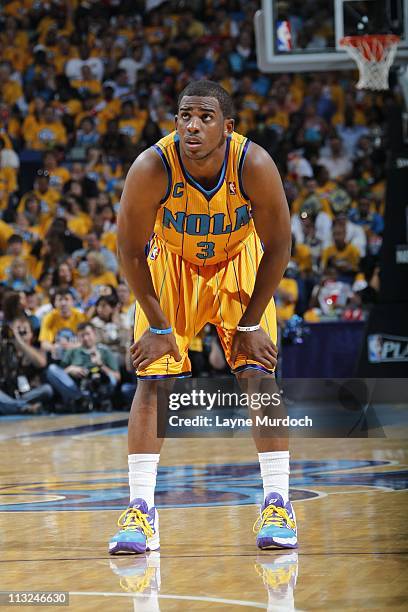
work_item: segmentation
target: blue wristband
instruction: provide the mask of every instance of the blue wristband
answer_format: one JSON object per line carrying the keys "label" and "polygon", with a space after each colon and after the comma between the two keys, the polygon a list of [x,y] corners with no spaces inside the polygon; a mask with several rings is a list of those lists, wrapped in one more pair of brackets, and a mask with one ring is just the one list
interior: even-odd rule
{"label": "blue wristband", "polygon": [[164,329],[149,327],[149,331],[157,335],[164,335],[171,334],[173,330],[172,331],[172,327]]}

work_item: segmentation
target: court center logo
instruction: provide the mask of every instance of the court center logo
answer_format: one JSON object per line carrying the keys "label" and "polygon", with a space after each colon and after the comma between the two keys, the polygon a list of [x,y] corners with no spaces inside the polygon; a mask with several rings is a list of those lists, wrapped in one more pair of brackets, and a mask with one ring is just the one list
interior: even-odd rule
{"label": "court center logo", "polygon": [[[121,510],[129,504],[127,470],[102,471],[71,473],[53,480],[13,483],[1,482],[0,487],[0,512],[45,511],[92,511]],[[262,504],[262,486],[258,463],[249,463],[172,466],[159,467],[155,500],[160,508],[180,507],[211,507],[237,505]],[[407,489],[408,471],[389,461],[359,460],[329,460],[325,461],[295,461],[291,463],[291,499],[295,501],[316,498],[330,491],[330,487],[353,487],[353,490],[370,487],[393,491]]]}

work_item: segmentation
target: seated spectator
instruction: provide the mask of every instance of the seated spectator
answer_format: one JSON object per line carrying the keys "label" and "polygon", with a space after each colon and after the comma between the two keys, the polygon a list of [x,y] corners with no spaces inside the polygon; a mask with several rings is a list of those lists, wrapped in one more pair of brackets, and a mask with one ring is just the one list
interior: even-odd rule
{"label": "seated spectator", "polygon": [[57,208],[57,204],[60,198],[60,195],[58,191],[50,186],[50,176],[48,171],[44,169],[39,169],[36,174],[36,178],[34,184],[34,190],[23,196],[20,201],[18,207],[19,211],[24,212],[26,200],[29,197],[35,196],[40,202],[41,213],[52,217],[55,213]]}
{"label": "seated spectator", "polygon": [[5,209],[9,208],[10,198],[16,190],[17,185],[16,180],[16,174],[15,170],[9,167],[0,167],[0,209]]}
{"label": "seated spectator", "polygon": [[141,45],[134,44],[129,55],[119,60],[119,68],[126,70],[127,74],[127,79],[130,85],[133,86],[136,84],[137,78],[137,74],[139,70],[143,70],[145,66],[145,61],[143,55],[143,46]]}
{"label": "seated spectator", "polygon": [[305,104],[304,112],[305,118],[304,118],[302,135],[304,142],[308,145],[320,145],[323,141],[327,133],[328,129],[327,123],[323,117],[318,115],[316,105],[312,103]]}
{"label": "seated spectator", "polygon": [[128,311],[134,304],[134,296],[132,299],[132,295],[128,286],[125,282],[121,281],[118,285],[117,292],[119,303],[121,313],[127,315]]}
{"label": "seated spectator", "polygon": [[94,251],[90,251],[87,255],[86,259],[88,264],[91,283],[94,287],[107,285],[111,285],[116,288],[118,283],[115,274],[107,269],[104,256],[101,252]]}
{"label": "seated spectator", "polygon": [[0,88],[3,101],[11,107],[17,104],[20,108],[20,110],[24,110],[24,106],[25,108],[23,93],[20,82],[12,78],[12,67],[10,63],[4,60],[0,65]]}
{"label": "seated spectator", "polygon": [[328,199],[329,195],[337,188],[337,184],[335,181],[331,180],[328,169],[324,165],[320,165],[315,167],[314,171],[317,184],[317,186],[314,191],[316,195],[324,199]]}
{"label": "seated spectator", "polygon": [[65,65],[65,75],[71,80],[79,80],[82,74],[81,70],[84,65],[88,65],[91,71],[92,77],[100,81],[102,80],[104,69],[103,61],[98,57],[91,57],[89,46],[84,42],[79,45],[79,57],[72,57]]}
{"label": "seated spectator", "polygon": [[12,260],[12,261],[8,270],[7,276],[3,283],[6,287],[16,291],[29,291],[35,288],[36,282],[29,272],[27,262],[23,258],[17,257]]}
{"label": "seated spectator", "polygon": [[54,303],[54,308],[48,313],[42,319],[39,337],[42,349],[52,354],[55,350],[54,344],[58,333],[62,330],[68,329],[72,332],[76,333],[78,325],[82,322],[86,320],[85,314],[74,307],[74,299],[69,289],[60,288],[55,292]]}
{"label": "seated spectator", "polygon": [[296,240],[299,240],[300,244],[306,245],[309,249],[311,260],[311,269],[315,272],[317,272],[319,268],[321,255],[323,244],[321,239],[318,234],[318,230],[316,226],[316,216],[317,218],[316,210],[313,206],[309,207],[305,204],[302,208],[298,217],[299,219],[299,224],[297,227]]}
{"label": "seated spectator", "polygon": [[[92,252],[98,254],[102,259],[104,267],[111,272],[116,273],[118,269],[117,259],[110,249],[108,249],[102,245],[101,241],[103,234],[103,232],[99,230],[93,230],[87,235],[84,248],[74,252],[73,257],[76,262],[87,259],[88,255]],[[110,284],[110,280],[105,283],[106,284]]]}
{"label": "seated spectator", "polygon": [[100,135],[96,130],[95,121],[90,117],[84,117],[79,124],[79,128],[76,133],[76,145],[83,147],[91,147],[95,146],[99,143]]}
{"label": "seated spectator", "polygon": [[102,342],[114,352],[119,362],[123,361],[120,355],[124,356],[129,344],[129,329],[125,321],[120,316],[119,310],[120,306],[116,296],[103,296],[99,297],[95,305],[95,314],[91,321],[95,330],[98,342]]}
{"label": "seated spectator", "polygon": [[294,264],[289,264],[288,269],[280,282],[277,290],[275,294],[276,311],[278,323],[282,324],[294,315],[297,301],[298,301],[299,293],[297,281],[292,277],[290,273],[295,271]]}
{"label": "seated spectator", "polygon": [[42,382],[42,373],[46,365],[46,356],[35,341],[34,334],[29,320],[24,314],[20,313],[11,322],[3,323],[0,350],[0,414],[15,414],[21,412],[37,412],[46,406],[53,396],[53,391],[50,385]]}
{"label": "seated spectator", "polygon": [[55,112],[52,106],[49,105],[45,107],[41,121],[37,124],[32,126],[32,128],[24,133],[27,148],[43,151],[57,145],[65,145],[67,142],[67,135],[65,127],[61,121],[56,117]]}
{"label": "seated spectator", "polygon": [[79,276],[75,282],[75,287],[77,294],[77,301],[76,306],[82,311],[86,313],[89,308],[94,305],[95,301],[93,294],[93,290],[92,285],[88,276]]}
{"label": "seated spectator", "polygon": [[352,172],[352,164],[349,156],[343,147],[342,141],[338,136],[330,138],[329,147],[323,147],[320,152],[318,163],[326,168],[328,171],[330,179],[341,180]]}
{"label": "seated spectator", "polygon": [[14,234],[13,228],[7,223],[0,218],[0,252],[4,252],[7,248],[7,242],[10,237]]}
{"label": "seated spectator", "polygon": [[55,290],[62,289],[70,292],[76,302],[78,296],[75,288],[74,287],[74,277],[72,269],[69,264],[69,260],[60,263],[54,271],[52,281],[52,285]]}
{"label": "seated spectator", "polygon": [[89,65],[85,64],[81,66],[81,77],[78,79],[73,79],[71,82],[72,87],[82,96],[85,93],[89,93],[97,95],[100,95],[102,91],[102,87],[100,81],[95,78]]}
{"label": "seated spectator", "polygon": [[61,206],[63,206],[65,210],[65,218],[67,222],[69,230],[82,239],[88,234],[92,227],[92,220],[89,214],[86,212],[87,208],[83,198],[69,194],[65,199],[61,201]]}
{"label": "seated spectator", "polygon": [[11,169],[14,173],[19,170],[20,165],[20,161],[18,156],[15,151],[11,148],[7,147],[5,138],[0,137],[0,168],[7,168]]}
{"label": "seated spectator", "polygon": [[[359,250],[360,257],[364,257],[366,253],[366,237],[364,232],[361,227],[351,222],[348,218],[348,213],[351,201],[347,193],[341,189],[334,189],[328,196],[328,201],[330,208],[330,215],[324,211],[319,209],[319,202],[314,199],[314,196],[308,198],[304,203],[302,207],[302,213],[308,213],[312,211],[315,216],[315,222],[316,236],[322,243],[324,248],[328,246],[332,243],[332,230],[333,220],[344,223],[346,230],[346,240],[355,246]],[[297,218],[292,217],[292,228],[297,238],[303,240],[300,216]]]}
{"label": "seated spectator", "polygon": [[56,189],[61,192],[65,183],[69,180],[71,175],[69,171],[66,167],[58,165],[57,156],[53,151],[47,151],[44,156],[44,168],[48,173],[50,178],[49,182],[49,186],[54,189]]}
{"label": "seated spectator", "polygon": [[333,225],[332,234],[333,240],[333,244],[323,250],[321,263],[323,272],[329,265],[337,271],[339,280],[351,283],[357,273],[360,259],[360,255],[358,250],[353,244],[346,242],[346,229],[344,223],[337,221]]}
{"label": "seated spectator", "polygon": [[121,134],[123,134],[129,138],[132,144],[137,144],[141,138],[143,129],[146,122],[143,117],[137,117],[135,114],[135,109],[132,101],[130,100],[123,102],[122,107],[121,114],[119,118],[119,130]]}
{"label": "seated spectator", "polygon": [[319,322],[323,320],[340,319],[345,309],[352,292],[349,284],[339,280],[339,274],[335,267],[328,265],[319,282],[313,289],[308,310],[303,315],[305,321],[310,323]]}
{"label": "seated spectator", "polygon": [[7,241],[7,247],[5,255],[0,256],[0,282],[7,278],[12,262],[17,258],[22,259],[27,265],[28,270],[32,276],[35,272],[37,263],[36,258],[30,255],[24,254],[24,241],[22,237],[16,234],[12,234]]}
{"label": "seated spectator", "polygon": [[372,210],[372,199],[370,193],[364,193],[359,198],[356,208],[350,210],[349,214],[349,218],[351,222],[363,228],[367,235],[367,237],[371,234],[381,235],[384,229],[384,224],[383,217],[378,213]]}
{"label": "seated spectator", "polygon": [[303,243],[298,243],[293,235],[292,238],[291,260],[296,264],[297,268],[301,274],[306,275],[312,271],[312,258],[311,251],[308,245]]}
{"label": "seated spectator", "polygon": [[106,403],[110,404],[113,392],[120,379],[118,364],[114,355],[106,346],[97,343],[95,331],[91,323],[85,322],[78,325],[78,335],[80,346],[66,351],[61,362],[61,367],[51,363],[47,370],[47,379],[52,386],[59,394],[66,407],[74,405],[74,409],[81,401],[86,403],[88,409],[105,407]]}
{"label": "seated spectator", "polygon": [[[119,123],[117,119],[112,119],[107,122],[107,128],[106,132],[101,139],[101,146],[110,158],[124,161],[131,158],[131,142],[128,136],[119,131]],[[161,132],[159,137],[161,137]]]}

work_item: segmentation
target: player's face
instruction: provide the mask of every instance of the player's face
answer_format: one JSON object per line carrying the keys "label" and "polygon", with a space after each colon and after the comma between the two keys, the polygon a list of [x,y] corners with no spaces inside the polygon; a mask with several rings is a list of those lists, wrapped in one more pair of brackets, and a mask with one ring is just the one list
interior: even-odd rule
{"label": "player's face", "polygon": [[176,119],[176,127],[180,140],[180,145],[184,155],[193,160],[201,160],[207,158],[220,147],[224,144],[227,135],[233,131],[233,120],[224,117],[217,99],[213,97],[184,96],[181,101]]}

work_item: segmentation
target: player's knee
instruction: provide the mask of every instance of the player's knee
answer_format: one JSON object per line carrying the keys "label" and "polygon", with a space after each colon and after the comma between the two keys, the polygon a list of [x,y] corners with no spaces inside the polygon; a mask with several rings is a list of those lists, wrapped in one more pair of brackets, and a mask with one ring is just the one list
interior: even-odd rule
{"label": "player's knee", "polygon": [[170,392],[174,382],[169,380],[139,380],[137,386],[136,392],[133,403],[135,409],[144,410],[149,410],[154,409],[164,403],[167,405],[166,401]]}

